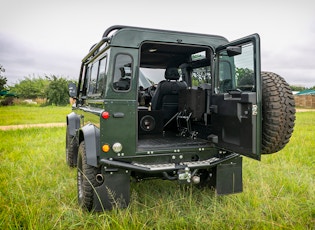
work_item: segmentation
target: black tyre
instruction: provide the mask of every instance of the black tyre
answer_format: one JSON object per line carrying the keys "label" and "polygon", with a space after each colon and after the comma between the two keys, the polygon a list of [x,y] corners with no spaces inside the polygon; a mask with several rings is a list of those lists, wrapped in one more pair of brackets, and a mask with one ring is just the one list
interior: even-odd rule
{"label": "black tyre", "polygon": [[66,160],[67,164],[71,167],[76,167],[77,163],[78,147],[78,142],[76,137],[70,135],[68,128],[67,126],[66,135]]}
{"label": "black tyre", "polygon": [[285,80],[280,76],[274,73],[270,72],[261,72],[262,78],[262,113],[263,118],[262,125],[263,130],[262,137],[262,154],[269,154],[277,152],[283,148],[288,143],[291,136],[293,132],[295,119],[295,104],[293,95],[291,90],[289,86]]}
{"label": "black tyre", "polygon": [[78,196],[78,200],[80,207],[89,211],[91,211],[94,205],[93,206],[94,198],[94,191],[95,187],[99,186],[99,184],[96,180],[97,173],[98,175],[101,169],[88,165],[87,162],[85,144],[83,140],[79,146],[78,156],[77,167],[77,182]]}

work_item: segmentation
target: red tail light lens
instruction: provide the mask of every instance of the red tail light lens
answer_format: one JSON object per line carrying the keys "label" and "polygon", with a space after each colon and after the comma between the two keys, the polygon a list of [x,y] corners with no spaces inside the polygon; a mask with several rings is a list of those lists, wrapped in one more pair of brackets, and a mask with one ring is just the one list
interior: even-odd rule
{"label": "red tail light lens", "polygon": [[105,111],[103,113],[102,111],[101,117],[104,119],[108,119],[110,116],[109,112]]}

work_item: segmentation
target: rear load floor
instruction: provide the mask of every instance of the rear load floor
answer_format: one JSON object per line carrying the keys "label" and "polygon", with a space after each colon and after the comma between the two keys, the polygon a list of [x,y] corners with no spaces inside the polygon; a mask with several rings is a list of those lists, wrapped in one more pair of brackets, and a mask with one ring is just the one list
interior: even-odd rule
{"label": "rear load floor", "polygon": [[200,138],[192,139],[190,137],[172,136],[163,136],[160,134],[156,134],[158,135],[143,135],[139,136],[138,141],[138,151],[154,150],[169,149],[179,148],[192,147],[210,147],[210,145],[209,141]]}

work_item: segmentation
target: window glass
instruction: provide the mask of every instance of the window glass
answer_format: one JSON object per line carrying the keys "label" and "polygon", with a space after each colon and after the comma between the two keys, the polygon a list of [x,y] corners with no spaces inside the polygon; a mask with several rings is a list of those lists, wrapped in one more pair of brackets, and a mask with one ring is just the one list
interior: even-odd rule
{"label": "window glass", "polygon": [[89,84],[88,91],[88,95],[96,94],[97,92],[97,80],[98,72],[99,62],[97,62],[93,64],[91,70],[91,74]]}
{"label": "window glass", "polygon": [[[165,80],[165,69],[155,68],[140,68],[140,71],[144,76],[151,84],[152,85],[156,85],[160,82],[164,80]],[[179,68],[178,72],[179,70],[180,77],[181,75],[181,71]],[[181,80],[181,79],[182,78],[178,79]],[[140,84],[141,86],[141,81]],[[145,88],[147,88],[146,86]]]}
{"label": "window glass", "polygon": [[94,63],[93,63],[92,67],[88,68],[87,71],[88,86],[88,95],[98,95],[102,94],[105,87],[104,87],[106,75],[106,57]]}
{"label": "window glass", "polygon": [[113,85],[115,90],[124,91],[126,91],[130,89],[131,80],[132,72],[132,67],[131,69],[132,64],[132,60],[131,56],[124,54],[120,54],[116,56],[115,67],[113,81]]}
{"label": "window glass", "polygon": [[97,82],[97,89],[96,93],[98,94],[102,94],[105,88],[106,71],[106,58],[104,58],[100,60],[99,69],[98,77]]}
{"label": "window glass", "polygon": [[191,55],[191,60],[194,61],[201,60],[206,58],[206,51],[202,51]]}
{"label": "window glass", "polygon": [[84,77],[83,84],[81,84],[80,92],[82,93],[82,96],[86,96],[87,92],[87,89],[90,77],[90,65],[88,66],[86,66],[85,73]]}
{"label": "window glass", "polygon": [[249,43],[251,44],[246,44],[242,46],[242,53],[231,57],[227,55],[227,52],[225,51],[220,52],[219,57],[219,81],[217,84],[217,88],[219,92],[224,93],[230,90],[251,91],[249,92],[255,91],[255,85],[254,62],[254,53],[253,44]]}
{"label": "window glass", "polygon": [[210,66],[206,66],[204,67],[194,68],[192,71],[192,86],[199,86],[204,83],[211,83],[211,77]]}

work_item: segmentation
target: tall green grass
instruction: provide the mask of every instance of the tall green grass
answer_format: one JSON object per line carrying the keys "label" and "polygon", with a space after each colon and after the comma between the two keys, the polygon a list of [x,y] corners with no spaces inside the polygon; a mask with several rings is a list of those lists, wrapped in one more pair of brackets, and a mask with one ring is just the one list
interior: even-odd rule
{"label": "tall green grass", "polygon": [[65,127],[57,128],[33,128],[21,130],[0,131],[0,229],[314,229],[315,223],[315,156],[314,151],[315,113],[311,112],[297,113],[296,127],[290,143],[281,152],[270,155],[263,155],[261,163],[244,157],[243,166],[244,192],[239,194],[224,196],[218,196],[208,189],[200,190],[193,186],[181,186],[174,182],[158,180],[150,180],[131,184],[131,203],[128,208],[100,213],[88,213],[81,210],[77,205],[76,182],[76,169],[67,168],[65,161]]}

